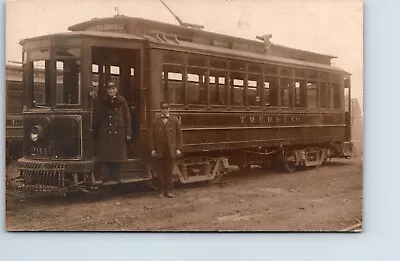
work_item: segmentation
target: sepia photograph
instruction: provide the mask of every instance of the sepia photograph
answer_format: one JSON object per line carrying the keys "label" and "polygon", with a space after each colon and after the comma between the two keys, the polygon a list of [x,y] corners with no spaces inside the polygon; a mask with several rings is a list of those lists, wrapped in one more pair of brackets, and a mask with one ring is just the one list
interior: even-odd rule
{"label": "sepia photograph", "polygon": [[70,1],[20,0],[6,2],[5,37],[6,156],[5,229],[9,231],[109,231],[154,232],[363,232],[363,2],[359,0],[166,0]]}

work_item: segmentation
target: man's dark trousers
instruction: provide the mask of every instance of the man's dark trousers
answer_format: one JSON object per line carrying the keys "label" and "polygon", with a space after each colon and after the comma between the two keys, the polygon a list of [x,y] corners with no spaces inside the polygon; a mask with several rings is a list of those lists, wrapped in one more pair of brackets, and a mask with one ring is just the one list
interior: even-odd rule
{"label": "man's dark trousers", "polygon": [[159,159],[158,160],[158,168],[157,172],[159,176],[160,187],[159,188],[161,194],[162,192],[165,196],[169,193],[172,188],[173,183],[172,180],[173,171],[175,163],[175,158],[170,155],[168,142],[165,142],[164,149],[163,157]]}

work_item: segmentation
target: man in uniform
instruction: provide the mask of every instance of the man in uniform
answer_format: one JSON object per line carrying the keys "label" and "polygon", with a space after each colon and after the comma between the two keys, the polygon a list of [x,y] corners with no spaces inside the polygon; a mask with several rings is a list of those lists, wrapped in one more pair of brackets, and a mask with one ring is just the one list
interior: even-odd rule
{"label": "man in uniform", "polygon": [[168,102],[160,102],[161,115],[157,115],[153,121],[152,130],[150,134],[150,145],[152,157],[156,158],[156,168],[160,183],[160,197],[174,198],[170,191],[172,188],[172,177],[176,158],[182,156],[182,132],[180,122],[176,116],[171,116],[169,113],[169,106]]}
{"label": "man in uniform", "polygon": [[127,143],[131,138],[131,121],[128,104],[124,97],[119,94],[116,84],[114,82],[110,81],[106,87],[106,95],[105,99],[101,101],[93,118],[93,128],[96,145],[96,159],[103,174],[103,183],[109,180],[118,181],[117,176],[122,162],[127,161]]}

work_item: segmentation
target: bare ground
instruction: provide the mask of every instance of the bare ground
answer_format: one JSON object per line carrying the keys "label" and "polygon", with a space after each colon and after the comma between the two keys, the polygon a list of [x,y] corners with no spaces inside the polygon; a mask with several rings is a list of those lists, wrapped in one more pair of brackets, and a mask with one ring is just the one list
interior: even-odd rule
{"label": "bare ground", "polygon": [[124,191],[110,191],[100,198],[91,198],[78,196],[61,199],[46,199],[24,200],[13,198],[7,198],[6,215],[6,229],[10,231],[171,231],[322,231],[338,231],[362,221],[362,159],[342,160],[329,162],[319,169],[309,169],[295,173],[279,173],[263,169],[254,169],[244,172],[232,171],[224,182],[214,185],[207,184],[181,185],[174,190],[175,199],[158,198],[156,192],[130,187],[124,188]]}

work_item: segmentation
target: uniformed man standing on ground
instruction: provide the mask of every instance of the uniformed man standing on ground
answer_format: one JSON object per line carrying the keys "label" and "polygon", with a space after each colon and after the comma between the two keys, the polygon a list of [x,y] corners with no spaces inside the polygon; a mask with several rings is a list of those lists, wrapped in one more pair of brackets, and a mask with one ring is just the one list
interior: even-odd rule
{"label": "uniformed man standing on ground", "polygon": [[124,97],[119,94],[116,84],[114,82],[110,81],[106,87],[106,98],[99,103],[99,107],[93,118],[93,130],[96,134],[95,136],[97,162],[103,175],[103,182],[107,182],[108,180],[118,181],[117,176],[122,162],[127,161],[127,143],[131,138],[131,120],[128,105]]}
{"label": "uniformed man standing on ground", "polygon": [[177,117],[169,115],[169,106],[168,102],[160,102],[161,115],[157,115],[153,121],[152,130],[150,134],[150,145],[152,157],[154,157],[156,162],[155,166],[160,183],[160,197],[174,198],[170,191],[172,188],[172,177],[176,158],[182,156],[182,132],[180,123]]}

